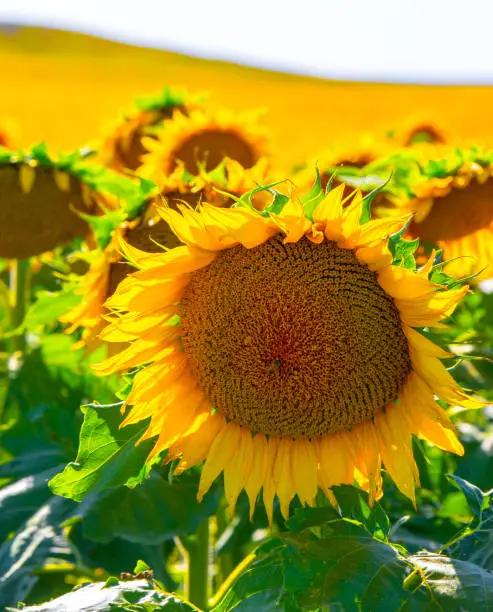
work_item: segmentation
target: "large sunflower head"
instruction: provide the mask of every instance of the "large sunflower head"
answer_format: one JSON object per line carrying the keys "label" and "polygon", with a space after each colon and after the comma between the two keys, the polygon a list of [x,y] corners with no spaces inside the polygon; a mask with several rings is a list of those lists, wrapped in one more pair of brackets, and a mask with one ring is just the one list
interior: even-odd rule
{"label": "large sunflower head", "polygon": [[215,168],[226,158],[234,160],[246,169],[252,168],[266,155],[268,148],[268,141],[265,130],[258,122],[258,113],[244,113],[237,116],[229,110],[210,112],[197,109],[186,115],[177,111],[170,120],[164,122],[163,129],[159,131],[157,140],[144,139],[144,145],[150,152],[143,157],[143,166],[138,170],[138,174],[159,184],[182,163],[186,171],[192,175],[197,175],[204,171],[209,172]]}
{"label": "large sunflower head", "polygon": [[30,150],[15,152],[0,148],[0,251],[0,257],[18,259],[40,254],[89,234],[89,226],[81,215],[98,215],[103,209],[112,205],[112,201],[106,197],[109,171],[84,163],[83,155],[79,152],[56,158],[50,155],[44,145],[39,145]]}
{"label": "large sunflower head", "polygon": [[442,249],[445,260],[451,260],[447,265],[447,272],[455,276],[477,274],[479,278],[490,278],[493,274],[492,260],[493,254],[493,153],[470,149],[458,150],[441,146],[428,153],[427,160],[419,163],[405,158],[401,163],[397,157],[393,162],[397,168],[401,165],[400,189],[396,191],[392,206],[382,210],[381,214],[397,214],[410,213],[414,215],[407,234],[421,241],[428,250],[436,246]]}
{"label": "large sunflower head", "polygon": [[468,287],[450,289],[429,279],[433,259],[421,270],[406,268],[396,262],[407,261],[393,239],[390,252],[388,237],[401,229],[405,218],[368,221],[367,205],[359,193],[344,207],[342,186],[326,194],[316,189],[303,205],[295,198],[275,197],[271,207],[261,213],[243,206],[222,210],[205,203],[196,211],[181,205],[178,212],[165,207],[159,211],[184,245],[162,253],[148,254],[127,245],[124,252],[139,270],[125,279],[107,304],[115,319],[102,334],[106,342],[129,342],[129,347],[96,367],[99,374],[138,368],[126,406],[128,412],[123,425],[151,418],[145,438],[157,437],[152,456],[167,450],[167,460],[179,459],[178,472],[205,460],[199,490],[200,499],[222,471],[226,497],[232,510],[242,489],[246,490],[252,510],[260,489],[270,518],[276,494],[285,517],[296,494],[302,503],[313,504],[319,487],[333,501],[332,486],[357,482],[375,499],[382,491],[382,464],[404,494],[413,499],[418,473],[411,448],[412,435],[420,435],[445,450],[462,453],[451,422],[434,397],[456,404],[471,405],[475,402],[462,391],[440,361],[450,355],[424,337],[416,328],[439,326],[441,320],[450,315]]}
{"label": "large sunflower head", "polygon": [[184,92],[167,88],[155,96],[137,100],[135,109],[126,115],[111,129],[102,146],[101,153],[102,160],[107,166],[118,171],[130,170],[134,171],[142,164],[141,157],[146,152],[141,140],[152,127],[171,117],[175,110],[179,110],[186,115],[190,110],[199,106],[201,98],[188,96]]}

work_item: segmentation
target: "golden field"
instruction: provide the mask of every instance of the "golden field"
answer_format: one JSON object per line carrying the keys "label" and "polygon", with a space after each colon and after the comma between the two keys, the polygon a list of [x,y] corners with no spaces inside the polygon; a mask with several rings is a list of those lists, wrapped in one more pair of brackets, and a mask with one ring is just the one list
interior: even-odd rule
{"label": "golden field", "polygon": [[70,149],[96,140],[121,113],[131,107],[136,97],[154,93],[167,84],[210,94],[212,104],[237,110],[266,108],[265,121],[272,133],[279,166],[289,166],[335,141],[354,140],[367,132],[378,132],[394,126],[401,118],[418,113],[442,117],[442,127],[459,137],[479,143],[493,141],[493,89],[489,87],[425,86],[331,81],[249,68],[223,62],[207,61],[165,51],[135,47],[78,34],[38,28],[4,29],[0,35],[0,64],[2,68],[2,94],[0,98],[0,116],[19,147],[25,147],[44,139],[51,149]]}

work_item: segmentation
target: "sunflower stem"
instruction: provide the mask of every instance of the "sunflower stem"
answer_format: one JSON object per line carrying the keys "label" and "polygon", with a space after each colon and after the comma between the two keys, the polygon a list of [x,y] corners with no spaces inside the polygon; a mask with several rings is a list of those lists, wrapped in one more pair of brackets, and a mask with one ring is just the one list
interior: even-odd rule
{"label": "sunflower stem", "polygon": [[[29,259],[11,261],[9,285],[10,284],[11,325],[14,330],[18,328],[22,323],[24,319],[29,301],[30,278],[31,266]],[[11,352],[14,353],[18,351],[23,353],[25,349],[25,334],[23,330],[14,335],[11,340]]]}
{"label": "sunflower stem", "polygon": [[208,610],[209,578],[209,519],[205,519],[199,526],[196,535],[188,543],[186,547],[188,555],[188,571],[186,587],[187,597],[190,602],[202,610]]}

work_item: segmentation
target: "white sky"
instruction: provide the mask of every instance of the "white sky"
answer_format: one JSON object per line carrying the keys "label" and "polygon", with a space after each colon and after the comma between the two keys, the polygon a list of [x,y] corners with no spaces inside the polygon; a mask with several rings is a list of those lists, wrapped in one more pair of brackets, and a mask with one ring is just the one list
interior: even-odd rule
{"label": "white sky", "polygon": [[129,43],[160,48],[206,58],[230,60],[249,65],[332,78],[405,82],[442,83],[493,84],[493,0],[290,0],[0,0],[0,24],[36,25],[78,31]]}

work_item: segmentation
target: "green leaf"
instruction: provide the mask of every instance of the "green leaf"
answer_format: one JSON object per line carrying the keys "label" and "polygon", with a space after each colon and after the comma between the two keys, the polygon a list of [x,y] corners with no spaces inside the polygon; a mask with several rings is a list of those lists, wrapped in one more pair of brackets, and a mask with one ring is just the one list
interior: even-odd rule
{"label": "green leaf", "polygon": [[55,467],[43,471],[35,472],[31,475],[26,476],[0,489],[0,542],[6,539],[10,533],[14,532],[24,521],[36,512],[38,508],[46,502],[50,496],[50,492],[47,485],[48,480],[60,469]]}
{"label": "green leaf", "polygon": [[68,464],[62,473],[54,477],[49,484],[53,493],[79,501],[83,500],[89,492],[99,491],[123,484],[136,485],[148,475],[151,466],[144,464],[153,444],[153,440],[147,440],[135,446],[146,430],[147,426],[146,422],[136,424],[119,429],[122,418],[120,413],[121,403],[107,406],[89,405],[81,408],[84,418],[80,434],[79,450],[75,462]]}
{"label": "green leaf", "polygon": [[32,304],[27,313],[22,328],[32,331],[41,326],[56,322],[59,316],[60,316],[75,306],[81,301],[81,295],[75,295],[73,291],[66,291],[54,292],[44,291],[38,293],[36,301]]}
{"label": "green leaf", "polygon": [[476,517],[480,518],[482,514],[483,502],[484,501],[483,492],[479,488],[456,475],[451,474],[447,476],[464,494],[471,510]]}
{"label": "green leaf", "polygon": [[150,567],[143,561],[139,559],[133,571],[134,575],[136,575],[142,572],[146,571],[150,571]]}
{"label": "green leaf", "polygon": [[239,570],[243,570],[217,604],[212,608],[211,612],[226,612],[233,609],[245,612],[257,610],[275,610],[283,594],[283,570],[280,563],[281,558],[279,554],[282,550],[282,546],[278,540],[267,542],[259,547],[256,552],[256,559],[246,567],[240,566]]}
{"label": "green leaf", "polygon": [[253,609],[264,600],[273,609],[296,611],[333,610],[372,612],[406,610],[447,612],[451,610],[489,610],[493,604],[493,574],[475,564],[432,553],[421,553],[410,556],[403,550],[371,536],[362,526],[353,521],[340,519],[326,523],[318,536],[314,532],[313,528],[297,533],[284,534],[260,546],[255,553],[255,558],[231,583],[212,612],[224,612]]}
{"label": "green leaf", "polygon": [[159,610],[166,610],[166,612],[185,612],[198,611],[196,607],[173,594],[158,590],[154,584],[145,580],[118,581],[116,578],[105,582],[99,582],[85,585],[49,602],[34,606],[22,607],[23,612],[59,612],[63,610],[73,610],[78,612],[113,611],[153,612]]}
{"label": "green leaf", "polygon": [[493,571],[493,556],[491,552],[493,548],[493,490],[488,493],[484,493],[472,484],[456,476],[452,478],[462,490],[475,517],[474,521],[464,529],[461,535],[453,539],[446,549],[447,553],[455,559],[472,563],[486,570]]}
{"label": "green leaf", "polygon": [[89,496],[75,512],[83,517],[84,535],[93,541],[108,542],[117,537],[121,537],[132,542],[144,544],[158,544],[177,536],[186,535],[195,533],[200,523],[216,511],[218,500],[217,494],[209,493],[199,505],[196,500],[197,486],[193,484],[169,483],[155,473],[151,473],[150,477],[139,486],[132,489],[121,487],[103,492],[93,498]]}
{"label": "green leaf", "polygon": [[52,498],[47,504],[41,505],[39,509],[18,531],[14,537],[0,546],[0,606],[15,605],[19,601],[23,601],[38,580],[36,571],[46,563],[49,558],[64,556],[69,561],[73,561],[70,548],[62,530],[58,525],[65,516],[70,505],[63,499]]}
{"label": "green leaf", "polygon": [[421,553],[408,558],[417,567],[415,589],[411,595],[408,610],[437,610],[445,612],[452,611],[471,610],[484,611],[491,610],[493,606],[493,573],[484,570],[473,563],[453,559],[441,555],[429,553]]}
{"label": "green leaf", "polygon": [[[295,509],[293,516],[287,521],[286,525],[290,531],[298,531],[310,527],[322,527],[326,524],[335,521],[339,521],[343,518],[352,520],[362,525],[373,535],[377,535],[382,539],[386,540],[390,531],[391,527],[389,518],[378,502],[370,508],[367,493],[355,487],[345,485],[334,487],[333,491],[338,503],[338,510],[329,505],[314,507],[304,507]],[[328,505],[325,496],[318,499],[319,505],[324,501]]]}

